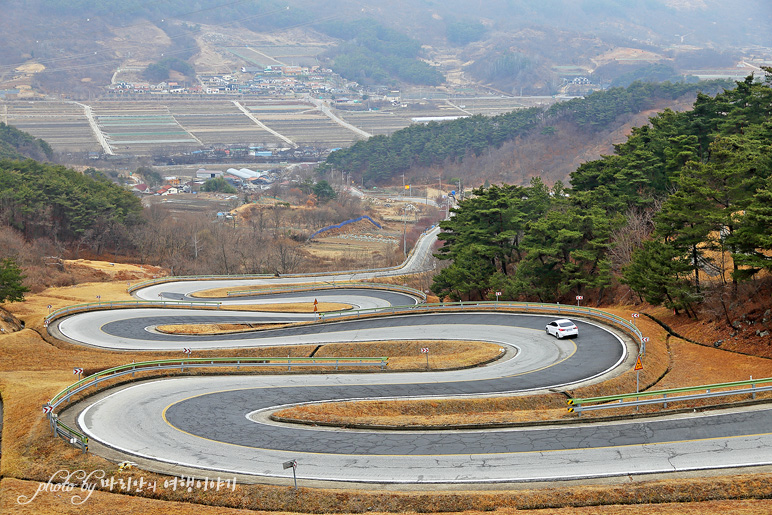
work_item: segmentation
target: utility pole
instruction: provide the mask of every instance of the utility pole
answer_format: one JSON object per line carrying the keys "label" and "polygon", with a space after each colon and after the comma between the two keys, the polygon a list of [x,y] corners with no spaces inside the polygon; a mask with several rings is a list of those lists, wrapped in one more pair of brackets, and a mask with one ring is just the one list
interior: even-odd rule
{"label": "utility pole", "polygon": [[407,206],[406,204],[403,208],[403,253],[406,259],[407,256],[406,249],[406,214]]}

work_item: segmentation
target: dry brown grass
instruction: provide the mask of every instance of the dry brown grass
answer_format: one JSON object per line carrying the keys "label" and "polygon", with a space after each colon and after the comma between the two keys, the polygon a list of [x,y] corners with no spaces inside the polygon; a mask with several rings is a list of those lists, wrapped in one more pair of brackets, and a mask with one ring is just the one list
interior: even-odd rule
{"label": "dry brown grass", "polygon": [[[534,488],[511,491],[468,491],[405,493],[353,490],[315,490],[301,487],[297,493],[289,487],[250,485],[238,485],[234,491],[210,492],[195,489],[191,491],[162,488],[164,477],[150,473],[141,473],[142,477],[157,484],[157,491],[130,495],[107,491],[95,491],[90,499],[77,508],[79,514],[92,515],[106,513],[168,513],[177,514],[200,513],[243,513],[243,509],[277,513],[456,513],[472,514],[493,512],[507,514],[522,510],[540,510],[535,513],[581,513],[588,514],[663,513],[767,513],[772,501],[764,498],[771,494],[770,474],[677,480],[634,481],[627,484],[570,486],[559,488]],[[18,495],[31,496],[38,489],[39,482],[5,478],[0,485],[0,505],[6,513],[77,513],[67,504],[71,498],[66,494],[44,492],[28,506],[18,506]],[[136,471],[119,472],[114,468],[107,470],[107,476],[126,480],[141,475]]]}
{"label": "dry brown grass", "polygon": [[226,334],[248,332],[263,329],[272,329],[285,327],[289,324],[178,324],[176,325],[161,325],[156,327],[157,331],[168,334],[192,334],[203,335]]}
{"label": "dry brown grass", "polygon": [[[52,514],[101,515],[105,513],[135,515],[162,513],[172,515],[207,515],[211,514],[238,515],[249,513],[269,513],[242,509],[172,500],[162,500],[95,490],[86,501],[79,505],[72,504],[72,494],[81,494],[77,489],[70,494],[42,492],[29,504],[23,506],[18,502],[33,497],[39,486],[39,482],[5,478],[0,483],[0,511],[4,513],[46,515]],[[572,514],[585,515],[623,515],[640,513],[666,515],[722,515],[729,513],[740,515],[754,515],[772,512],[772,499],[741,499],[737,500],[721,500],[686,503],[676,503],[588,506],[540,509],[532,510],[535,515],[555,515]],[[462,513],[469,515],[495,514],[506,515],[521,511],[517,506],[509,506],[486,511],[478,511],[482,507]],[[374,515],[385,513],[380,505],[376,504],[377,511],[368,511]],[[304,501],[311,491],[303,489],[301,495]],[[533,497],[535,493],[526,491],[522,494],[524,498]],[[332,496],[336,500],[345,496],[335,491]],[[429,504],[434,495],[422,495]],[[271,511],[277,515],[291,512],[283,511]],[[464,494],[460,497],[473,497],[473,494]],[[246,497],[246,492],[239,492],[241,496]],[[447,511],[451,515],[459,511]]]}
{"label": "dry brown grass", "polygon": [[[230,305],[223,309],[231,311],[244,311],[275,312],[298,313],[314,313],[314,305],[312,301],[306,303],[283,303],[261,304],[251,304],[247,305],[243,304],[234,305]],[[352,309],[351,304],[324,302],[317,303],[317,312],[338,311],[343,311]]]}
{"label": "dry brown grass", "polygon": [[[109,513],[113,515],[129,514],[134,515],[162,513],[172,515],[198,514],[203,515],[239,515],[255,512],[242,509],[234,509],[183,502],[164,501],[109,492],[94,491],[83,504],[74,504],[72,500],[74,495],[85,496],[78,487],[70,493],[60,492],[42,492],[26,505],[19,504],[33,497],[39,486],[38,482],[6,478],[0,482],[0,513],[11,514],[57,515],[63,514],[86,515]],[[80,503],[80,498],[75,503]]]}
{"label": "dry brown grass", "polygon": [[299,406],[278,411],[271,417],[281,421],[309,423],[350,427],[354,426],[379,427],[454,427],[507,424],[567,418],[565,396],[558,394],[539,396],[497,397],[477,399],[440,399],[405,401],[367,401],[314,404]]}
{"label": "dry brown grass", "polygon": [[[311,313],[315,311],[313,302],[308,302],[304,303],[284,303],[262,304],[258,304],[250,306],[251,309],[258,311],[269,311],[295,313]],[[316,312],[340,311],[349,310],[354,306],[344,303],[322,302],[318,302],[316,306]]]}
{"label": "dry brown grass", "polygon": [[[10,306],[15,314],[27,322],[26,330],[0,336],[0,388],[5,408],[0,489],[0,513],[77,513],[88,515],[107,513],[242,513],[243,509],[314,513],[453,512],[499,511],[506,514],[518,509],[544,509],[544,513],[620,514],[625,513],[772,513],[772,501],[764,500],[772,496],[772,474],[761,474],[653,481],[638,480],[622,485],[587,485],[486,492],[402,493],[355,490],[318,490],[303,488],[297,495],[288,487],[239,485],[235,492],[161,492],[153,499],[108,492],[95,493],[90,501],[74,510],[65,499],[48,494],[27,508],[16,504],[17,496],[33,494],[39,481],[45,481],[59,469],[105,470],[109,474],[121,475],[116,465],[94,455],[84,455],[52,436],[40,408],[52,395],[73,382],[72,367],[79,366],[91,372],[135,360],[181,357],[180,353],[120,353],[86,348],[41,338],[42,324],[49,303],[56,307],[95,300],[97,294],[104,300],[129,300],[124,281],[48,289],[40,295],[31,295],[26,302]],[[654,387],[704,383],[771,375],[769,361],[743,356],[671,339],[670,346],[658,326],[644,326],[644,334],[652,338],[641,384]],[[427,343],[390,342],[396,347],[387,350],[388,341],[354,346],[367,355],[391,355],[402,345],[417,369],[426,362],[416,348]],[[230,356],[308,356],[317,346],[309,345],[286,348],[232,350]],[[556,394],[553,399],[521,398],[500,406],[504,411],[527,412],[531,401],[545,407],[560,400]],[[447,342],[447,349],[432,349],[431,358],[445,352],[459,355],[479,353],[464,342]],[[628,391],[635,378],[631,370],[607,385],[609,391]],[[342,345],[325,345],[316,355],[351,355],[353,350]],[[573,392],[585,395],[605,391],[600,386]],[[484,410],[500,400],[484,399],[477,409]],[[200,351],[197,357],[220,356],[223,351]],[[142,472],[143,477],[163,481],[164,476]],[[449,404],[442,409],[466,410],[462,405]]]}
{"label": "dry brown grass", "polygon": [[326,344],[314,355],[318,357],[332,357],[389,356],[389,370],[426,370],[426,355],[419,352],[422,347],[429,347],[429,369],[434,370],[454,369],[475,366],[499,358],[501,354],[499,345],[479,342],[453,341],[434,340],[430,341],[413,340],[405,341],[363,342],[355,345],[347,344]]}

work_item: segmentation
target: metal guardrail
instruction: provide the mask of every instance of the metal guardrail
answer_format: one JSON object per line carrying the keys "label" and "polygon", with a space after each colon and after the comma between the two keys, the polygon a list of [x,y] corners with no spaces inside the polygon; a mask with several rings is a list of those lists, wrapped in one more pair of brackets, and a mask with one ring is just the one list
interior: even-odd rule
{"label": "metal guardrail", "polygon": [[363,289],[377,289],[402,292],[415,296],[421,299],[425,302],[426,298],[426,294],[419,290],[404,286],[381,283],[353,282],[345,281],[343,282],[325,282],[324,285],[318,283],[313,285],[298,285],[294,286],[290,285],[284,287],[254,290],[243,290],[227,291],[226,295],[230,297],[257,295],[263,295],[281,293],[309,291],[344,288]]}
{"label": "metal guardrail", "polygon": [[88,437],[82,433],[70,427],[59,420],[57,414],[53,413],[49,413],[49,422],[53,431],[54,437],[60,437],[72,445],[81,449],[84,453],[88,452]]}
{"label": "metal guardrail", "polygon": [[[688,401],[733,395],[751,394],[753,400],[758,392],[772,391],[772,378],[752,379],[733,382],[641,392],[589,398],[577,398],[567,400],[568,412],[575,412],[580,415],[584,411],[633,407],[652,404],[662,404],[666,409],[668,402]],[[704,393],[692,395],[678,395],[676,394],[704,391]],[[726,391],[714,391],[728,388],[740,388]],[[768,386],[758,387],[760,383]],[[623,402],[630,399],[635,401]]]}
{"label": "metal guardrail", "polygon": [[[558,304],[519,302],[480,301],[462,301],[451,303],[428,303],[398,306],[375,307],[341,311],[318,312],[319,321],[345,317],[359,317],[365,315],[383,315],[410,312],[440,312],[450,310],[467,310],[475,308],[515,310],[519,312],[552,313],[562,316],[569,315],[579,315],[605,321],[623,329],[638,339],[639,344],[643,342],[643,337],[639,329],[631,322],[617,315],[595,308]],[[180,301],[125,301],[121,302],[84,304],[60,309],[50,314],[43,322],[46,326],[54,319],[73,312],[105,309],[109,307],[128,307],[141,306],[154,308],[159,307],[215,307],[222,308],[221,303],[200,303]]]}
{"label": "metal guardrail", "polygon": [[60,436],[84,452],[88,452],[88,437],[82,433],[60,421],[54,410],[77,394],[91,387],[118,377],[136,373],[178,369],[183,373],[185,369],[234,367],[238,370],[242,367],[287,367],[288,372],[294,367],[334,367],[336,371],[341,367],[378,367],[383,371],[387,366],[389,357],[300,357],[291,358],[275,357],[257,357],[227,358],[192,358],[169,360],[158,360],[133,363],[109,368],[86,377],[70,385],[55,395],[47,404],[43,405],[43,411],[47,415],[55,437]]}
{"label": "metal guardrail", "polygon": [[642,343],[643,337],[639,329],[632,323],[623,317],[595,308],[558,304],[531,303],[526,302],[474,301],[461,301],[452,303],[427,303],[414,305],[365,308],[356,310],[350,310],[343,312],[323,312],[319,314],[321,321],[326,319],[374,314],[392,314],[408,312],[439,312],[450,310],[474,309],[475,308],[515,310],[519,312],[552,313],[562,316],[567,315],[578,315],[602,320],[610,323],[627,331],[638,339],[638,343]]}
{"label": "metal guardrail", "polygon": [[185,308],[205,307],[208,308],[220,308],[221,302],[205,301],[183,301],[165,300],[159,301],[137,300],[135,301],[110,301],[80,304],[69,306],[52,311],[44,320],[44,327],[47,327],[51,321],[69,314],[87,311],[96,311],[108,309],[119,309],[124,308],[147,307],[153,308],[160,307]]}
{"label": "metal guardrail", "polygon": [[[46,328],[54,320],[73,313],[111,309],[134,308],[146,307],[151,308],[157,308],[161,307],[168,308],[222,308],[222,301],[187,301],[165,300],[159,301],[141,300],[133,301],[112,301],[78,304],[57,309],[53,311],[44,319],[43,324]],[[290,286],[265,290],[248,290],[225,293],[229,296],[248,295],[256,295],[300,291],[310,291],[320,289],[351,287],[368,288],[376,288],[388,290],[401,291],[418,297],[425,301],[427,295],[419,290],[403,286],[374,283],[367,283],[346,282],[342,283],[326,283],[324,287],[319,285],[311,286]]]}

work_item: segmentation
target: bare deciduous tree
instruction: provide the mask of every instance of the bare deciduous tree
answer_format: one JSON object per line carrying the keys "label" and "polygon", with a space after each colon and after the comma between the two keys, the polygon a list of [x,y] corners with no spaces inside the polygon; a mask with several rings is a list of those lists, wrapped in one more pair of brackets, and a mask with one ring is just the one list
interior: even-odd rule
{"label": "bare deciduous tree", "polygon": [[619,272],[623,267],[630,263],[634,251],[641,246],[642,242],[649,237],[654,228],[653,221],[654,216],[661,209],[661,203],[657,202],[654,206],[645,209],[631,208],[626,214],[626,222],[624,226],[613,232],[611,240],[612,244],[609,254],[612,263],[612,267],[615,272]]}

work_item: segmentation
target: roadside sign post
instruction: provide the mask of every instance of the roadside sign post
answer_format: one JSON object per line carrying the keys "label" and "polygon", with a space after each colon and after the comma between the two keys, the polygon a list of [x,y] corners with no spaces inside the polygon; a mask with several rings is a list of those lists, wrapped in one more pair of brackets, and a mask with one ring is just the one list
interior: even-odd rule
{"label": "roadside sign post", "polygon": [[283,463],[283,469],[285,469],[292,468],[293,472],[294,488],[297,492],[298,489],[297,484],[296,474],[297,464],[297,460],[292,460]]}
{"label": "roadside sign post", "polygon": [[[192,352],[190,348],[183,348],[183,353],[189,358]],[[184,372],[184,360],[181,364],[181,372]]]}
{"label": "roadside sign post", "polygon": [[97,295],[96,298],[98,302],[98,304],[101,304],[101,295]]}
{"label": "roadside sign post", "polygon": [[580,301],[583,300],[583,296],[579,295],[576,296],[577,306],[580,306]]}
{"label": "roadside sign post", "polygon": [[427,347],[423,347],[425,348],[421,348],[420,352],[425,354],[426,356],[426,368],[428,371],[429,367],[429,348]]}
{"label": "roadside sign post", "polygon": [[[640,353],[637,357],[637,359],[636,364],[634,369],[636,372],[636,394],[640,393],[639,392],[639,380],[640,372],[643,368],[641,357]],[[638,411],[639,407],[637,405],[636,407],[636,411]],[[638,400],[638,398],[635,399]]]}
{"label": "roadside sign post", "polygon": [[50,303],[48,306],[47,304],[48,312],[50,314],[52,309],[52,305]]}
{"label": "roadside sign post", "polygon": [[646,344],[649,340],[649,338],[647,337],[642,337],[641,340],[642,344],[641,351],[641,353],[644,357],[646,353]]}
{"label": "roadside sign post", "polygon": [[636,324],[635,323],[637,318],[639,318],[640,314],[636,312],[631,314],[631,321],[635,328]]}
{"label": "roadside sign post", "polygon": [[73,373],[74,375],[78,375],[78,380],[82,379],[83,369],[82,367],[77,367],[73,369]]}
{"label": "roadside sign post", "polygon": [[502,292],[501,291],[497,291],[495,292],[496,298],[496,304],[498,304],[499,298],[501,296]]}

